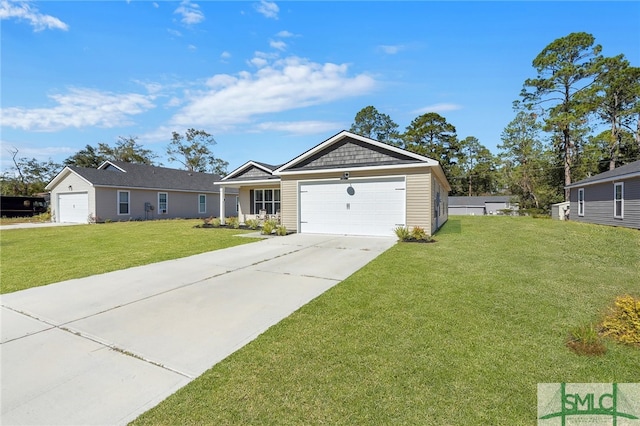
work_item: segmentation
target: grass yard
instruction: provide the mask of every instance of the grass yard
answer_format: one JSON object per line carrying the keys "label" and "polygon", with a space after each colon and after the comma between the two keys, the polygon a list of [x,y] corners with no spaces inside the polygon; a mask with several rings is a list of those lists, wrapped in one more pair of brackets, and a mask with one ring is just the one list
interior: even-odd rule
{"label": "grass yard", "polygon": [[202,220],[163,220],[142,222],[121,222],[105,224],[6,230],[0,231],[0,293],[7,293],[66,280],[192,255],[250,242],[256,240],[234,236],[247,231],[228,229],[195,229],[194,225],[201,224]]}
{"label": "grass yard", "polygon": [[397,244],[361,270],[287,318],[132,423],[136,425],[243,424],[298,425],[302,424],[359,425],[389,424],[434,425],[505,425],[536,424],[538,382],[638,382],[640,378],[640,349],[606,340],[606,355],[595,357],[577,355],[564,346],[571,327],[600,320],[618,294],[640,295],[640,231],[539,219],[503,217],[452,217],[436,238],[437,244]]}

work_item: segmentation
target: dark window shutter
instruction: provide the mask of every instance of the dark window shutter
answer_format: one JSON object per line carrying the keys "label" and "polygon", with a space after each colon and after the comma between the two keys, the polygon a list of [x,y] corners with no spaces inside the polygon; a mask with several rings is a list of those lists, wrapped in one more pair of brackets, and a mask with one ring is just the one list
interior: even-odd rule
{"label": "dark window shutter", "polygon": [[255,205],[254,198],[254,190],[250,190],[250,214],[255,214],[255,208],[254,203]]}

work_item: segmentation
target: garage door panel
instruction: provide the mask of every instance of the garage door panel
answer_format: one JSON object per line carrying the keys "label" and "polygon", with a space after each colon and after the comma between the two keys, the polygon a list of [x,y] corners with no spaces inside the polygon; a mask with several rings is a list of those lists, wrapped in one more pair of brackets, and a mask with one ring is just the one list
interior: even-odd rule
{"label": "garage door panel", "polygon": [[71,194],[58,194],[58,210],[59,222],[68,223],[87,223],[89,214],[88,207],[88,193],[73,193]]}
{"label": "garage door panel", "polygon": [[404,225],[405,219],[405,183],[404,178],[388,178],[382,179],[301,183],[300,188],[300,232],[364,235],[393,235],[394,227]]}

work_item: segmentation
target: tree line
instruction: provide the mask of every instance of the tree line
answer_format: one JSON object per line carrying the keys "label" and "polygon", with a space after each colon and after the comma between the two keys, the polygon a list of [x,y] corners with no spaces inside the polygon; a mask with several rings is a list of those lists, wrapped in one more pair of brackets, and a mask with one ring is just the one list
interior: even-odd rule
{"label": "tree line", "polygon": [[[31,195],[45,192],[45,187],[57,174],[64,166],[71,166],[97,168],[106,161],[119,161],[140,164],[161,166],[156,161],[158,156],[152,151],[145,148],[137,142],[137,137],[125,137],[119,136],[114,145],[99,142],[96,146],[88,145],[59,164],[50,160],[41,162],[34,158],[18,157],[18,149],[10,150],[14,166],[0,176],[0,190],[2,195]],[[218,158],[213,153],[212,148],[216,143],[212,135],[203,130],[198,130],[190,128],[183,134],[172,132],[172,139],[166,149],[169,162],[178,162],[185,170],[196,172],[205,172],[218,174],[224,176],[227,172],[228,162]]]}
{"label": "tree line", "polygon": [[[452,187],[451,196],[504,194],[516,197],[522,209],[548,210],[552,203],[568,199],[567,184],[601,172],[640,159],[640,68],[631,66],[623,54],[605,58],[591,33],[577,32],[555,40],[543,49],[532,61],[536,76],[525,80],[519,98],[513,102],[514,116],[501,133],[498,153],[494,154],[474,136],[458,137],[455,126],[438,113],[430,112],[417,116],[401,133],[398,125],[386,114],[380,112],[373,106],[367,106],[358,112],[350,129],[354,133],[409,150],[439,161]],[[46,185],[63,166],[97,167],[107,160],[156,165],[156,154],[138,144],[136,137],[119,137],[114,146],[100,142],[97,146],[89,145],[65,160],[62,165],[25,158],[17,158],[17,150],[11,151],[15,167],[0,177],[0,189],[4,195],[28,195],[44,191]],[[188,129],[183,135],[174,131],[166,151],[169,161],[180,163],[185,170],[226,175],[228,163],[214,156],[212,150],[216,140],[204,130]]]}
{"label": "tree line", "polygon": [[579,32],[557,39],[543,49],[532,62],[537,76],[525,80],[519,99],[513,102],[515,116],[503,129],[497,155],[492,154],[474,135],[459,139],[455,127],[439,114],[431,112],[416,117],[401,134],[398,125],[387,115],[379,112],[372,106],[367,106],[357,113],[351,128],[353,132],[439,160],[452,187],[452,196],[503,194],[516,196],[522,209],[548,210],[552,203],[568,199],[569,194],[565,187],[573,182],[640,159],[640,68],[631,66],[623,54],[607,58],[601,54],[602,48],[591,34]]}

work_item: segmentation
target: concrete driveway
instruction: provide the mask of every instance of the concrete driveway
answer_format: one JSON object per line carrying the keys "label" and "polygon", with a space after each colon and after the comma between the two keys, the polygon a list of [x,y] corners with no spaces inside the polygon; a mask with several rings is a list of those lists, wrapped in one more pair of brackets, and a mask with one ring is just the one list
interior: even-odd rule
{"label": "concrete driveway", "polygon": [[159,403],[174,392],[296,310],[352,274],[395,243],[395,237],[353,237],[295,234],[180,259],[35,288],[1,296],[0,395],[2,425],[37,424],[56,425],[125,424]]}

